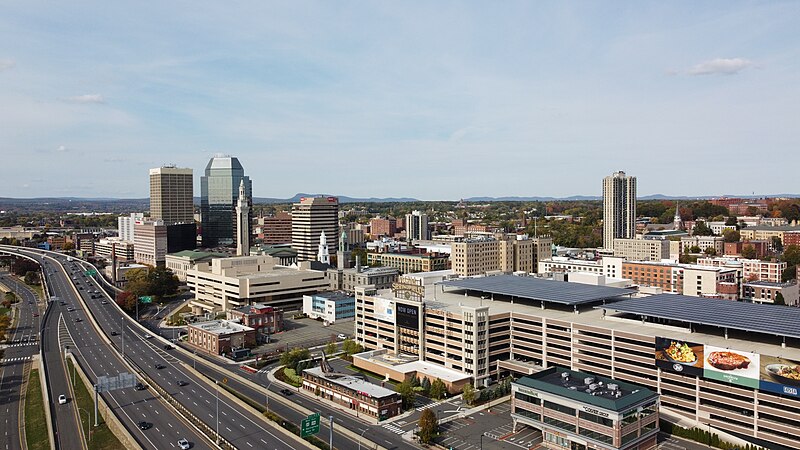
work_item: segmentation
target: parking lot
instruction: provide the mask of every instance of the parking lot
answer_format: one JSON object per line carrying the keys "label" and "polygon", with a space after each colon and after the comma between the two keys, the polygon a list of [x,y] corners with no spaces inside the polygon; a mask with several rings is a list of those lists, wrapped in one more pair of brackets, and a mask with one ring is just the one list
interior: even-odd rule
{"label": "parking lot", "polygon": [[261,345],[252,351],[257,354],[270,353],[279,350],[285,351],[296,347],[303,348],[311,348],[337,341],[338,334],[343,334],[348,337],[352,337],[354,333],[354,321],[349,321],[337,323],[326,327],[323,322],[306,318],[293,320],[288,312],[284,318],[285,331],[271,335],[269,344]]}
{"label": "parking lot", "polygon": [[516,433],[513,432],[513,425],[510,415],[511,406],[509,401],[486,410],[478,412],[469,416],[442,424],[440,428],[441,436],[437,439],[437,443],[449,449],[457,450],[502,449],[538,449],[541,442],[541,433],[537,430],[523,425],[519,425]]}

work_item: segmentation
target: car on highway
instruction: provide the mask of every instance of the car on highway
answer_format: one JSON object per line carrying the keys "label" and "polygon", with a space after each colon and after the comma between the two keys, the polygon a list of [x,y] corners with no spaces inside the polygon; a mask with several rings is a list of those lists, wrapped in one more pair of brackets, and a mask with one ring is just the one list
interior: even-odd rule
{"label": "car on highway", "polygon": [[152,424],[148,422],[144,421],[141,421],[137,424],[140,430],[146,430],[152,427]]}
{"label": "car on highway", "polygon": [[184,438],[179,440],[178,441],[178,445],[181,450],[188,450],[192,447],[191,446],[188,440]]}
{"label": "car on highway", "polygon": [[58,402],[61,406],[62,405],[67,403],[67,399],[65,395],[64,394],[60,394],[58,398]]}
{"label": "car on highway", "polygon": [[111,335],[114,336],[116,336],[120,334],[116,331],[111,331]]}
{"label": "car on highway", "polygon": [[165,349],[163,350],[170,350],[174,348],[173,346],[169,344],[165,344],[163,348]]}
{"label": "car on highway", "polygon": [[164,368],[165,368],[165,366],[161,364],[155,364],[155,369],[160,370]]}
{"label": "car on highway", "polygon": [[151,339],[152,337],[151,335],[147,334],[146,333],[143,337],[145,338],[143,339]]}
{"label": "car on highway", "polygon": [[338,334],[337,338],[340,340],[344,340],[348,338],[347,337],[345,334]]}
{"label": "car on highway", "polygon": [[187,382],[183,380],[179,380],[176,382],[178,386],[182,387],[188,385],[188,382]]}
{"label": "car on highway", "polygon": [[282,389],[281,389],[280,393],[286,396],[290,396],[294,393],[292,391],[286,388]]}
{"label": "car on highway", "polygon": [[40,315],[37,313],[33,313],[33,317],[37,317]]}
{"label": "car on highway", "polygon": [[100,302],[102,303],[100,304],[105,305],[109,303],[105,300],[104,300]]}
{"label": "car on highway", "polygon": [[77,318],[75,318],[75,322],[78,323],[76,322],[80,322],[83,320],[79,317]]}
{"label": "car on highway", "polygon": [[139,391],[147,389],[145,385],[141,383],[137,383],[135,386],[135,390],[139,390]]}

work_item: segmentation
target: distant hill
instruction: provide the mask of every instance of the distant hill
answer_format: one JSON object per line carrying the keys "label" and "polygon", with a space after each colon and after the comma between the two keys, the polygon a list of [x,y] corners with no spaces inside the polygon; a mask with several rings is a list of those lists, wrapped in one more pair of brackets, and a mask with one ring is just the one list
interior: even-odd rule
{"label": "distant hill", "polygon": [[256,204],[287,203],[294,203],[299,201],[302,197],[329,196],[334,196],[338,198],[340,203],[377,203],[400,202],[419,202],[420,200],[412,198],[378,198],[374,197],[366,198],[358,198],[339,195],[323,194],[315,194],[297,193],[292,197],[287,199],[254,197],[252,202]]}

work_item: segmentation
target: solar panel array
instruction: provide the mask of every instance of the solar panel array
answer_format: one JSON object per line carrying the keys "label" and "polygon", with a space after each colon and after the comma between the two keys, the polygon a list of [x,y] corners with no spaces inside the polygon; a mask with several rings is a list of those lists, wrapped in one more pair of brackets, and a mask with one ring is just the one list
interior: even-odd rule
{"label": "solar panel array", "polygon": [[628,299],[597,307],[610,312],[630,313],[655,318],[679,321],[686,323],[715,326],[737,330],[770,334],[781,336],[800,338],[800,308],[777,305],[759,304],[717,299],[713,299],[670,294],[660,294],[648,297]]}
{"label": "solar panel array", "polygon": [[518,298],[543,301],[569,305],[575,305],[601,301],[631,294],[632,290],[602,286],[596,286],[535,278],[509,275],[494,276],[460,279],[443,281],[438,284],[448,287],[457,288],[493,294],[512,296]]}

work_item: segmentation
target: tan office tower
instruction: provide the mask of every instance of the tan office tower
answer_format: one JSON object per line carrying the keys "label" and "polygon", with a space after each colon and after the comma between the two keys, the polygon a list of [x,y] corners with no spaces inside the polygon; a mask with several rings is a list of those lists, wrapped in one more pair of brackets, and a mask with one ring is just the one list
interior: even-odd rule
{"label": "tan office tower", "polygon": [[339,203],[337,197],[304,197],[297,203],[293,204],[292,211],[292,246],[297,252],[297,261],[316,261],[321,233],[326,232],[328,248],[338,248],[339,231],[338,218]]}
{"label": "tan office tower", "polygon": [[625,172],[619,171],[603,179],[603,248],[608,249],[614,249],[614,238],[631,239],[635,237],[636,203],[636,177],[626,176]]}
{"label": "tan office tower", "polygon": [[165,166],[158,168],[150,169],[150,219],[155,220],[161,220],[167,225],[179,223],[194,223],[193,194],[193,171],[189,168],[177,168],[173,166]]}

